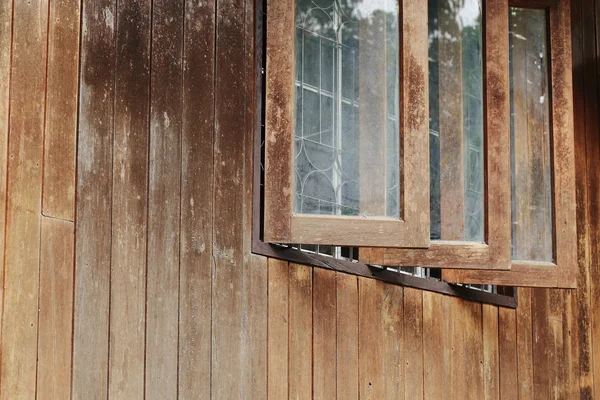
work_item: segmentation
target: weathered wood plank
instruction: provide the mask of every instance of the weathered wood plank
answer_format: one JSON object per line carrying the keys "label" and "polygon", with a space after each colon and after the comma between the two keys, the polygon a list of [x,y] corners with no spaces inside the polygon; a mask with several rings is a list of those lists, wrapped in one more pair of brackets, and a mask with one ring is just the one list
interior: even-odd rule
{"label": "weathered wood plank", "polygon": [[269,399],[288,399],[288,386],[289,366],[288,362],[289,348],[288,334],[289,330],[289,270],[288,263],[284,261],[273,259],[268,259],[268,340],[267,344],[268,370],[268,382],[267,387]]}
{"label": "weathered wood plank", "polygon": [[47,80],[43,190],[43,198],[42,211],[44,215],[74,221],[75,207],[77,118],[80,12],[80,1],[74,0],[50,1],[48,41]]}
{"label": "weathered wood plank", "polygon": [[309,350],[312,346],[312,267],[295,264],[290,264],[289,297],[289,399],[307,399],[312,397],[312,354]]}
{"label": "weathered wood plank", "polygon": [[[7,160],[9,129],[9,103],[12,49],[12,27],[13,23],[12,18],[13,2],[5,1],[0,4],[0,170],[7,171]],[[0,254],[4,254],[5,227],[6,207],[6,174],[0,174]],[[2,260],[2,273],[0,273],[0,287],[4,287],[3,283],[4,275],[4,263]]]}
{"label": "weathered wood plank", "polygon": [[420,399],[424,397],[423,388],[423,373],[424,369],[423,358],[423,298],[422,291],[410,288],[404,288],[404,346],[405,352],[404,356],[405,380],[404,395],[405,399]]}
{"label": "weathered wood plank", "polygon": [[[260,129],[261,123],[261,117],[259,103],[262,97],[262,86],[259,79],[262,75],[262,71],[255,62],[262,59],[260,55],[255,55],[255,51],[262,52],[262,31],[255,23],[255,15],[263,11],[260,5],[248,0],[245,4],[246,64],[245,72],[247,81],[246,90],[246,131],[244,137],[244,188],[243,217],[244,235],[243,239],[244,253],[242,300],[243,304],[243,313],[246,317],[242,335],[245,349],[242,353],[241,369],[242,373],[240,384],[242,393],[247,393],[255,398],[267,398],[267,328],[268,312],[267,301],[268,293],[267,270],[267,258],[252,254],[252,231],[254,223],[253,219],[254,143],[256,129]],[[255,49],[255,42],[259,44]]]}
{"label": "weathered wood plank", "polygon": [[518,297],[519,304],[516,313],[516,336],[518,375],[518,387],[519,399],[533,399],[533,345],[531,297],[531,288],[519,288]]}
{"label": "weathered wood plank", "polygon": [[145,342],[147,258],[147,206],[150,82],[150,31],[151,9],[150,0],[141,0],[118,3],[116,21],[116,55],[114,127],[112,235],[110,332],[109,387],[109,397],[133,399],[142,398],[144,394],[145,354]]}
{"label": "weathered wood plank", "polygon": [[[577,370],[578,382],[573,383],[579,393],[582,400],[592,399],[594,393],[593,382],[592,357],[591,306],[590,302],[591,280],[591,272],[589,266],[591,244],[589,240],[590,229],[589,218],[591,205],[588,196],[588,176],[587,169],[589,157],[586,148],[586,89],[584,76],[582,72],[584,68],[583,41],[583,29],[582,0],[573,0],[571,9],[572,21],[572,33],[574,109],[575,152],[577,219],[577,231],[578,245],[577,258],[579,270],[574,305],[574,316],[576,323],[573,351],[577,351]],[[589,152],[593,154],[592,148]]]}
{"label": "weathered wood plank", "polygon": [[516,325],[516,319],[515,310],[503,308],[499,308],[499,340],[498,347],[499,351],[500,395],[500,399],[514,399],[518,398],[517,350]]}
{"label": "weathered wood plank", "polygon": [[385,351],[383,342],[375,338],[380,338],[382,330],[381,309],[383,297],[383,283],[372,279],[360,277],[358,281],[359,287],[359,324],[358,328],[359,336],[358,340],[359,382],[359,397],[362,399],[379,399],[384,397],[384,383],[382,359],[383,353]]}
{"label": "weathered wood plank", "polygon": [[487,304],[482,304],[482,324],[483,346],[483,399],[487,400],[500,399],[499,395],[499,373],[498,322],[499,314],[498,307]]}
{"label": "weathered wood plank", "polygon": [[385,399],[404,399],[404,357],[403,312],[403,288],[396,285],[384,284],[382,306],[381,310],[382,326],[383,331],[381,335],[381,341],[386,345],[382,355],[383,360],[384,394]]}
{"label": "weathered wood plank", "polygon": [[241,367],[242,353],[246,350],[243,338],[243,301],[242,296],[243,284],[243,212],[244,190],[243,183],[244,161],[243,156],[245,137],[245,97],[246,83],[243,71],[245,67],[244,0],[219,0],[216,6],[216,60],[215,69],[218,73],[215,84],[215,139],[214,143],[213,244],[212,346],[211,395],[213,399],[227,399],[242,396],[240,380],[243,374]]}
{"label": "weathered wood plank", "polygon": [[7,175],[7,191],[4,266],[4,296],[1,347],[1,382],[0,399],[34,398],[36,388],[36,359],[37,355],[40,230],[45,99],[48,4],[46,0],[13,3],[13,46],[9,126],[8,161],[7,170],[3,170]]}
{"label": "weathered wood plank", "polygon": [[71,222],[43,217],[41,225],[42,242],[41,247],[40,282],[37,389],[36,398],[69,399],[71,394],[72,321],[73,315],[74,243],[74,224]]}
{"label": "weathered wood plank", "polygon": [[313,279],[313,382],[314,391],[312,396],[316,399],[329,399],[336,398],[336,360],[337,346],[336,339],[337,335],[336,324],[336,272],[315,268]]}
{"label": "weathered wood plank", "polygon": [[352,400],[358,400],[359,396],[359,309],[358,277],[338,272],[337,277],[337,379],[337,398]]}
{"label": "weathered wood plank", "polygon": [[447,334],[444,329],[443,295],[431,292],[423,291],[423,337],[427,344],[423,346],[424,398],[434,400],[443,399],[445,394],[444,363],[444,339]]}
{"label": "weathered wood plank", "polygon": [[484,390],[483,357],[484,359],[483,349],[482,304],[477,302],[465,301],[463,304],[465,316],[464,317],[463,326],[468,328],[463,329],[464,335],[464,352],[462,356],[465,360],[465,373],[464,384],[466,391],[465,399],[469,399],[480,400]]}
{"label": "weathered wood plank", "polygon": [[533,377],[533,390],[534,398],[546,398],[544,399],[556,398],[555,393],[554,378],[557,367],[555,363],[556,351],[554,340],[554,325],[550,318],[550,306],[549,301],[550,293],[550,289],[537,289],[532,291],[532,302],[531,306],[532,312],[533,346],[533,364],[535,367]]}
{"label": "weathered wood plank", "polygon": [[152,38],[150,126],[150,151],[148,201],[148,243],[147,272],[145,389],[147,398],[166,399],[176,399],[178,394],[179,268],[180,240],[181,170],[181,140],[183,95],[182,90],[183,2],[158,1],[152,3]]}
{"label": "weathered wood plank", "polygon": [[82,25],[81,50],[79,119],[77,173],[76,232],[76,261],[73,354],[73,399],[93,398],[107,398],[108,375],[109,320],[110,267],[111,263],[111,218],[112,164],[115,54],[115,26],[116,0],[84,1],[82,5]]}
{"label": "weathered wood plank", "polygon": [[181,217],[180,250],[179,351],[179,394],[181,398],[209,398],[211,379],[211,306],[212,280],[213,180],[214,106],[214,73],[215,1],[201,2],[186,0],[185,5],[183,63],[183,104],[181,149]]}

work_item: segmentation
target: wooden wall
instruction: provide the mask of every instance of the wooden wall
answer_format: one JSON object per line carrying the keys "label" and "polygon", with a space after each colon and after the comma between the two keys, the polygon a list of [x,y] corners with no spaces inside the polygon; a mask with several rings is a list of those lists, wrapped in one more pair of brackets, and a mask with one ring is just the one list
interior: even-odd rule
{"label": "wooden wall", "polygon": [[253,113],[254,109],[254,13],[252,0],[133,0],[16,0],[0,2],[0,221],[5,235],[0,235],[2,306],[0,341],[0,399],[134,399],[139,398],[262,399],[307,398],[504,399],[593,398],[600,389],[600,156],[598,120],[598,48],[596,19],[600,21],[600,1],[573,1],[579,226],[579,290],[519,290],[518,310],[500,308],[252,255],[250,251]]}

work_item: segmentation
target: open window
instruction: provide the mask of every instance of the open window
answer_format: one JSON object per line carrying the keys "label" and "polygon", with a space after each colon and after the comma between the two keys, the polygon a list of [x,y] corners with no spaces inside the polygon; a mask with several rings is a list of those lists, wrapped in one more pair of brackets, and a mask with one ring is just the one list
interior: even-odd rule
{"label": "open window", "polygon": [[404,0],[401,9],[395,0],[340,1],[336,0],[267,0],[267,44],[264,240],[273,243],[297,243],[356,246],[427,247],[429,243],[429,211],[427,73],[427,3],[419,0]]}
{"label": "open window", "polygon": [[385,0],[267,0],[266,90],[263,240],[268,243],[359,247],[359,261],[377,266],[442,268],[445,279],[457,283],[521,286],[570,287],[575,286],[576,258],[575,176],[571,81],[570,16],[568,0],[533,1]]}
{"label": "open window", "polygon": [[510,271],[444,271],[444,278],[453,282],[527,286],[576,288],[577,263],[575,177],[570,19],[570,4],[568,0],[537,2],[532,6],[521,1],[512,4],[509,12],[510,48],[511,157],[512,229],[512,266]]}

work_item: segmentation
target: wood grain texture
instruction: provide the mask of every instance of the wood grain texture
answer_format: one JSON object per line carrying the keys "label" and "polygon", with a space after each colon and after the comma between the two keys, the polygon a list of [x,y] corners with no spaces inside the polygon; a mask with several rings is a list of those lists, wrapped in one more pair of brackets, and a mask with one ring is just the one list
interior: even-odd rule
{"label": "wood grain texture", "polygon": [[46,71],[45,67],[47,39],[48,2],[41,0],[27,3],[15,1],[13,12],[13,48],[9,126],[8,161],[7,169],[3,171],[7,174],[7,193],[4,264],[4,295],[1,347],[0,399],[11,399],[20,397],[31,398],[35,397],[37,349],[39,289],[41,204]]}
{"label": "wood grain texture", "polygon": [[444,311],[443,307],[444,295],[423,291],[423,337],[427,344],[423,346],[423,366],[424,378],[423,387],[423,398],[432,400],[439,399],[443,399],[445,395],[445,385],[446,381],[444,378],[445,370],[444,347],[444,339],[447,333],[444,329]]}
{"label": "wood grain texture", "polygon": [[313,392],[312,379],[312,353],[306,350],[311,348],[313,343],[312,332],[312,300],[313,294],[312,287],[313,283],[312,276],[312,271],[310,267],[290,263],[289,286],[289,382],[289,399],[307,399],[311,397]]}
{"label": "wood grain texture", "polygon": [[243,210],[244,192],[243,181],[244,159],[238,155],[244,150],[245,136],[245,93],[246,87],[245,74],[240,72],[245,68],[245,19],[243,11],[245,2],[241,0],[227,0],[217,2],[216,15],[216,51],[215,68],[219,73],[215,81],[215,129],[213,169],[214,173],[213,214],[212,342],[211,393],[212,399],[228,399],[241,396],[241,360],[247,344],[243,339],[244,325],[243,296]]}
{"label": "wood grain texture", "polygon": [[144,397],[147,257],[147,216],[149,129],[150,79],[151,5],[149,0],[118,3],[116,19],[116,42],[117,46],[115,79],[114,142],[113,162],[111,287],[109,375],[109,397],[135,399]]}
{"label": "wood grain texture", "polygon": [[50,1],[49,17],[46,106],[44,152],[43,197],[42,213],[47,216],[73,221],[75,212],[77,116],[80,21],[80,1],[72,0]]}
{"label": "wood grain texture", "polygon": [[500,393],[500,398],[505,399],[518,398],[519,389],[518,384],[517,354],[516,321],[515,311],[509,309],[499,308],[499,341],[498,345],[499,353]]}
{"label": "wood grain texture", "polygon": [[112,189],[112,159],[114,118],[115,28],[116,2],[112,0],[99,1],[83,1],[82,6],[82,24],[88,29],[82,29],[81,41],[79,117],[77,172],[76,235],[76,264],[74,318],[72,398],[108,398],[109,311],[110,293]]}
{"label": "wood grain texture", "polygon": [[405,384],[404,358],[405,350],[404,345],[403,322],[403,295],[404,289],[400,286],[384,284],[382,306],[381,310],[382,324],[383,331],[381,335],[382,341],[387,344],[386,348],[382,355],[384,376],[384,398],[389,399],[403,399]]}
{"label": "wood grain texture", "polygon": [[[12,28],[13,22],[13,2],[6,1],[0,4],[0,170],[7,172],[8,153],[9,123],[9,100],[11,77],[12,44],[13,34]],[[0,174],[0,254],[4,254],[5,227],[6,217],[7,178],[6,173]],[[3,287],[4,272],[1,277],[0,284]],[[2,271],[4,271],[4,263],[2,260]]]}
{"label": "wood grain texture", "polygon": [[362,399],[380,399],[384,397],[385,389],[385,380],[382,359],[385,346],[381,340],[375,338],[380,338],[382,330],[382,321],[380,312],[374,312],[381,309],[383,297],[383,283],[367,278],[359,278],[358,282],[359,286],[359,316],[358,325],[359,339],[358,344],[359,397]]}
{"label": "wood grain texture", "polygon": [[356,400],[359,398],[359,303],[358,280],[357,276],[339,273],[335,276],[337,276],[337,352],[337,375],[336,379],[337,387],[337,398],[343,399]]}
{"label": "wood grain texture", "polygon": [[337,335],[336,322],[337,306],[336,273],[322,269],[314,269],[313,284],[313,374],[313,398],[318,399],[329,399],[336,398],[337,343],[336,342]]}
{"label": "wood grain texture", "polygon": [[148,241],[146,303],[146,342],[145,387],[147,397],[158,399],[176,399],[178,394],[179,282],[181,179],[181,146],[183,91],[182,81],[183,21],[183,2],[154,1],[152,5],[151,72],[150,134],[148,204]]}
{"label": "wood grain texture", "polygon": [[268,370],[267,374],[268,378],[267,389],[268,398],[280,399],[284,399],[288,398],[288,390],[289,364],[288,366],[289,344],[288,336],[289,328],[289,284],[290,280],[288,263],[280,260],[272,259],[268,259],[268,340],[267,344]]}
{"label": "wood grain texture", "polygon": [[40,282],[37,387],[36,394],[38,398],[46,398],[65,399],[70,398],[71,392],[72,323],[74,264],[74,223],[56,219],[42,218],[41,227],[42,240],[41,249]]}
{"label": "wood grain texture", "polygon": [[185,6],[183,56],[183,90],[181,152],[181,210],[179,292],[179,395],[183,398],[210,398],[211,356],[211,313],[212,277],[213,190],[214,186],[213,161],[215,110],[214,95],[215,71],[214,59],[215,43],[215,1],[201,2],[187,0]]}
{"label": "wood grain texture", "polygon": [[410,288],[404,288],[404,304],[403,308],[404,314],[404,367],[405,371],[404,394],[404,399],[418,399],[423,398],[423,377],[424,373],[423,352],[423,297],[421,291]]}
{"label": "wood grain texture", "polygon": [[500,399],[499,386],[499,368],[498,329],[498,321],[499,311],[498,307],[492,305],[482,304],[482,325],[483,347],[483,399],[487,400],[494,399]]}
{"label": "wood grain texture", "polygon": [[522,287],[519,291],[519,306],[516,312],[516,332],[517,360],[519,385],[518,390],[520,399],[533,399],[533,373],[534,369],[533,360],[533,342],[531,296],[531,289]]}

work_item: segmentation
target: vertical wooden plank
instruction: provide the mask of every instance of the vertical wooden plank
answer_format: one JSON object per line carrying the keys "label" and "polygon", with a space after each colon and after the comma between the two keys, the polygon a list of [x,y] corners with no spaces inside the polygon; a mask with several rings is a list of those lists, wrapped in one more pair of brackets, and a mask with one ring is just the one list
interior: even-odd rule
{"label": "vertical wooden plank", "polygon": [[288,310],[289,312],[289,270],[288,263],[280,260],[272,259],[268,259],[268,340],[267,344],[268,370],[268,382],[267,387],[269,399],[284,399],[288,398],[288,380],[289,372],[288,365],[289,345],[288,341],[289,323]]}
{"label": "vertical wooden plank", "polygon": [[42,170],[45,100],[48,3],[44,0],[25,2],[15,2],[13,12],[13,43],[8,152],[7,181],[7,192],[4,267],[4,300],[1,345],[1,388],[0,399],[31,398],[35,397],[38,320],[38,299]]}
{"label": "vertical wooden plank", "polygon": [[[4,254],[5,227],[6,207],[6,181],[9,122],[9,103],[12,51],[12,27],[13,23],[12,19],[13,1],[5,1],[0,4],[0,170],[5,172],[0,174],[0,254]],[[0,287],[4,287],[3,283],[4,275],[4,264],[2,260],[2,273],[0,273]]]}
{"label": "vertical wooden plank", "polygon": [[329,399],[336,398],[336,356],[337,348],[336,339],[337,335],[336,326],[336,272],[314,268],[313,295],[313,383],[314,389],[313,398],[318,399]]}
{"label": "vertical wooden plank", "polygon": [[600,343],[600,284],[600,271],[594,267],[600,264],[599,246],[600,236],[600,170],[598,166],[600,162],[600,149],[598,135],[600,125],[598,111],[598,85],[596,44],[595,35],[596,31],[594,13],[594,1],[581,1],[582,24],[582,45],[583,65],[582,72],[584,84],[585,102],[584,106],[585,114],[585,129],[587,161],[588,218],[589,232],[588,245],[589,257],[587,265],[589,270],[590,294],[589,300],[590,307],[591,363],[589,371],[593,378],[590,395],[594,395],[600,389],[600,346],[594,345]]}
{"label": "vertical wooden plank", "polygon": [[553,321],[551,320],[550,301],[550,289],[536,289],[532,291],[532,306],[533,350],[533,365],[535,366],[533,377],[533,388],[534,398],[556,398],[554,391],[554,378],[557,367],[555,363],[556,352]]}
{"label": "vertical wooden plank", "polygon": [[153,1],[152,10],[152,29],[150,131],[150,150],[148,204],[148,247],[146,319],[146,345],[145,388],[147,397],[159,399],[176,399],[178,392],[178,343],[180,220],[180,203],[182,105],[183,101],[182,90],[183,3],[164,0]]}
{"label": "vertical wooden plank", "polygon": [[482,324],[483,346],[483,399],[487,400],[500,399],[499,386],[499,373],[498,324],[499,314],[498,307],[487,304],[482,304]]}
{"label": "vertical wooden plank", "polygon": [[113,164],[112,242],[110,332],[109,397],[133,399],[142,398],[144,394],[146,285],[147,275],[147,210],[150,78],[150,0],[119,2],[117,9],[116,43],[117,47],[115,80],[115,122]]}
{"label": "vertical wooden plank", "polygon": [[454,362],[456,360],[454,320],[456,312],[455,308],[455,304],[458,300],[455,298],[448,296],[443,296],[442,302],[443,318],[443,330],[444,334],[443,339],[443,373],[444,399],[452,399],[454,394],[453,380]]}
{"label": "vertical wooden plank", "polygon": [[70,399],[71,389],[72,318],[73,306],[74,231],[74,223],[57,219],[42,218],[41,228],[42,234],[40,277],[39,333],[38,342],[37,397],[41,399]]}
{"label": "vertical wooden plank", "polygon": [[78,84],[80,10],[80,1],[74,0],[50,1],[48,52],[47,87],[44,156],[43,196],[42,211],[44,215],[73,221],[75,210],[75,173]]}
{"label": "vertical wooden plank", "polygon": [[578,398],[580,393],[579,386],[579,360],[578,327],[577,323],[578,319],[577,301],[576,292],[572,290],[568,290],[563,293],[564,299],[564,307],[562,311],[562,318],[563,322],[562,326],[563,346],[562,351],[564,356],[565,388],[563,395],[567,398]]}
{"label": "vertical wooden plank", "polygon": [[443,295],[427,291],[423,291],[423,337],[427,344],[423,346],[424,395],[424,399],[435,400],[444,398],[445,392],[444,365],[444,339],[447,334],[444,329]]}
{"label": "vertical wooden plank", "polygon": [[451,349],[452,353],[451,360],[450,388],[451,392],[450,398],[462,399],[468,398],[470,389],[469,384],[472,379],[469,375],[471,367],[467,353],[471,350],[467,341],[467,333],[465,327],[468,327],[468,303],[460,298],[454,298],[451,303],[453,308],[452,313]]}
{"label": "vertical wooden plank", "polygon": [[577,251],[578,271],[577,289],[575,293],[574,310],[577,336],[573,340],[575,344],[573,351],[577,350],[578,366],[578,381],[575,386],[580,394],[580,399],[593,399],[592,343],[590,297],[591,281],[591,274],[589,265],[590,251],[589,233],[590,229],[589,219],[590,213],[589,207],[587,162],[589,157],[586,150],[586,89],[584,77],[583,30],[582,0],[573,0],[571,8],[572,26],[573,82],[575,149],[577,224]]}
{"label": "vertical wooden plank", "polygon": [[516,326],[516,320],[515,309],[499,308],[499,340],[498,347],[499,351],[500,395],[500,399],[518,399],[517,353]]}
{"label": "vertical wooden plank", "polygon": [[212,279],[213,179],[214,107],[214,69],[215,1],[201,2],[186,0],[185,5],[183,63],[183,98],[181,150],[181,217],[180,250],[179,351],[179,394],[181,398],[209,398],[211,379],[211,308]]}
{"label": "vertical wooden plank", "polygon": [[516,338],[518,374],[518,387],[519,399],[533,399],[533,343],[531,299],[531,288],[518,288],[518,307],[516,311]]}
{"label": "vertical wooden plank", "polygon": [[312,354],[311,350],[312,344],[312,267],[295,264],[290,264],[289,301],[289,399],[309,399],[312,395]]}
{"label": "vertical wooden plank", "polygon": [[244,158],[239,155],[244,154],[245,132],[245,96],[246,84],[244,72],[245,60],[244,0],[221,0],[217,2],[216,19],[216,44],[215,131],[214,154],[213,241],[212,354],[211,393],[213,399],[229,399],[241,396],[241,362],[245,344],[242,340],[243,305],[242,301],[243,279],[243,211],[242,206],[244,199],[243,176]]}
{"label": "vertical wooden plank", "polygon": [[380,339],[382,328],[381,311],[380,313],[383,296],[383,283],[373,279],[360,277],[358,280],[359,288],[359,329],[358,327],[359,337],[358,346],[359,354],[358,358],[359,364],[359,398],[364,399],[381,399],[384,395],[384,384],[382,358],[384,349],[384,345]]}
{"label": "vertical wooden plank", "polygon": [[465,360],[466,372],[464,380],[465,384],[466,394],[464,398],[469,399],[479,400],[484,390],[483,359],[484,355],[483,352],[482,303],[464,301],[463,305],[465,313],[465,318],[463,323],[464,341],[463,354],[462,356]]}
{"label": "vertical wooden plank", "polygon": [[[245,70],[247,83],[246,88],[246,121],[244,161],[244,208],[243,217],[244,234],[243,241],[244,245],[243,288],[243,313],[245,320],[242,339],[246,349],[242,352],[242,362],[241,392],[255,398],[267,398],[267,327],[268,319],[267,296],[268,289],[267,274],[267,258],[252,254],[252,231],[254,223],[253,216],[254,149],[255,133],[260,130],[261,123],[260,102],[262,98],[262,69],[257,67],[256,62],[262,60],[262,31],[259,25],[255,23],[256,16],[263,12],[259,2],[246,1],[245,6],[245,25],[247,66]],[[259,44],[257,49],[254,44]]]}
{"label": "vertical wooden plank", "polygon": [[404,399],[404,346],[403,323],[403,288],[396,285],[384,284],[382,306],[381,310],[383,331],[381,335],[382,342],[385,348],[382,355],[383,361],[384,395],[385,399]]}
{"label": "vertical wooden plank", "polygon": [[423,356],[423,300],[422,291],[410,288],[404,288],[404,319],[405,377],[404,397],[407,399],[420,399],[424,397],[423,388],[423,377],[424,373]]}
{"label": "vertical wooden plank", "polygon": [[113,122],[115,55],[115,26],[116,0],[84,1],[82,5],[82,20],[79,119],[77,173],[76,234],[76,263],[73,348],[73,398],[107,398],[108,392],[109,304],[111,252],[111,214]]}
{"label": "vertical wooden plank", "polygon": [[359,305],[358,278],[355,276],[339,273],[337,275],[337,351],[337,399],[359,400],[359,369],[358,365],[359,359]]}

